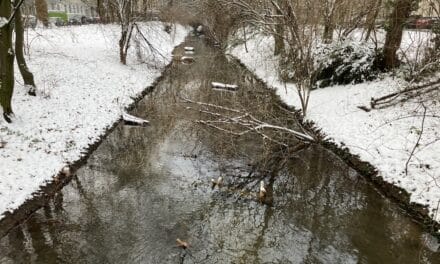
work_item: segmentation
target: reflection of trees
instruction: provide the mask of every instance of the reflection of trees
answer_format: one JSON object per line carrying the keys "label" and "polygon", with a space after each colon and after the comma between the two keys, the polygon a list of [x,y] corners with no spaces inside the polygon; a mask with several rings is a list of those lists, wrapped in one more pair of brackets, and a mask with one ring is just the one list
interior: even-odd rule
{"label": "reflection of trees", "polygon": [[[26,223],[14,229],[4,241],[0,241],[0,263],[3,256],[28,263],[35,259],[41,263],[54,263],[60,259],[75,262],[107,263],[121,260],[142,263],[176,263],[178,250],[172,247],[177,237],[189,238],[193,257],[185,258],[185,263],[228,263],[233,261],[246,263],[287,262],[318,262],[331,246],[335,248],[335,257],[348,258],[354,249],[358,250],[358,257],[372,262],[397,253],[402,262],[413,260],[420,242],[411,240],[416,246],[394,239],[408,240],[420,233],[403,234],[396,228],[411,229],[410,223],[399,225],[403,218],[362,182],[357,184],[347,176],[347,167],[332,155],[318,147],[306,149],[298,154],[295,149],[276,146],[252,136],[237,138],[194,125],[189,121],[202,118],[199,113],[187,111],[178,98],[183,94],[204,102],[221,104],[232,108],[247,109],[260,119],[282,126],[295,127],[294,115],[276,104],[273,95],[241,68],[225,61],[223,56],[209,51],[209,57],[196,57],[197,63],[190,65],[174,65],[156,89],[134,108],[135,115],[151,120],[151,127],[145,128],[118,126],[101,145],[69,185]],[[237,82],[241,88],[236,94],[211,91],[210,81]],[[211,192],[202,176],[209,177],[225,175],[226,187]],[[270,198],[267,205],[256,202],[255,193],[260,180],[265,180]],[[183,161],[192,175],[185,175],[176,168]],[[194,177],[198,179],[198,187],[191,190]],[[201,45],[195,49],[203,54],[205,48]],[[424,250],[427,259],[436,257]]]}
{"label": "reflection of trees", "polygon": [[[55,209],[52,202],[48,202],[42,209],[31,215],[31,216],[25,223],[21,224],[10,231],[6,238],[9,240],[9,245],[6,252],[2,251],[1,253],[7,253],[9,257],[15,261],[20,261],[15,263],[57,263],[60,247],[58,236],[59,235],[57,226],[61,224],[53,214]],[[3,258],[0,255],[0,260]]]}

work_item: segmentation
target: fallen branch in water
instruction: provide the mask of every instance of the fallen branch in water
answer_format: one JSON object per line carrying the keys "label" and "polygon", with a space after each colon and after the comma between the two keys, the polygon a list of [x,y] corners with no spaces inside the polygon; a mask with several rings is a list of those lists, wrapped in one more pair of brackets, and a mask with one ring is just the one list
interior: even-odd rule
{"label": "fallen branch in water", "polygon": [[123,112],[122,114],[122,118],[125,124],[128,125],[136,126],[140,126],[144,127],[149,125],[149,121],[146,120],[141,118],[136,117],[127,113]]}
{"label": "fallen branch in water", "polygon": [[238,85],[231,84],[227,84],[216,82],[212,82],[211,85],[213,89],[220,90],[230,91],[233,92],[238,91]]}
{"label": "fallen branch in water", "polygon": [[[217,105],[206,103],[193,101],[189,99],[183,98],[184,101],[188,103],[198,105],[204,108],[199,109],[195,109],[191,107],[187,107],[187,109],[192,109],[200,112],[215,118],[214,120],[197,120],[196,122],[235,136],[242,136],[253,132],[268,140],[280,145],[287,146],[287,144],[267,135],[264,131],[270,130],[274,130],[291,134],[301,141],[310,142],[316,142],[317,140],[312,136],[304,132],[300,132],[286,127],[269,124],[259,120],[249,113],[244,112],[239,110]],[[231,130],[225,126],[234,125],[243,129],[237,131]],[[219,111],[222,111],[226,113],[220,113]]]}

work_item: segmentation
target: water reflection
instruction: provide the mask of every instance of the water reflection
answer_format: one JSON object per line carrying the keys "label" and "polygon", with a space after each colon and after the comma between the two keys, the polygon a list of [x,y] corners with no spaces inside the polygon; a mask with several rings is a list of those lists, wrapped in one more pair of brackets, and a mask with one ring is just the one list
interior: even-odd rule
{"label": "water reflection", "polygon": [[[317,146],[307,148],[298,153],[272,145],[260,138],[252,135],[241,138],[232,137],[204,127],[196,126],[190,121],[205,117],[196,111],[189,111],[180,98],[184,96],[205,102],[218,103],[239,109],[248,109],[257,117],[279,125],[296,126],[292,115],[273,103],[273,94],[260,85],[244,70],[198,40],[190,39],[185,45],[194,45],[196,52],[196,63],[189,65],[175,64],[155,91],[139,104],[133,113],[151,121],[152,126],[147,128],[120,126],[108,137],[69,184],[40,210],[0,240],[0,263],[439,263],[440,255],[423,246],[422,231],[395,206],[384,199],[365,181],[332,154]],[[210,81],[240,84],[238,93],[211,91]],[[260,179],[266,181],[271,200],[261,205],[255,197]],[[221,176],[226,180],[223,188],[212,190],[209,182]],[[192,244],[186,253],[176,246],[176,237]]]}

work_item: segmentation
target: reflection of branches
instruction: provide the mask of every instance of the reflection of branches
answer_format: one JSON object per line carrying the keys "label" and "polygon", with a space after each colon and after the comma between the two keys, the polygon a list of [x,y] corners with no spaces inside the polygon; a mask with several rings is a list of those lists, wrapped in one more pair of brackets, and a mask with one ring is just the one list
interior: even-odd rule
{"label": "reflection of branches", "polygon": [[[234,109],[212,104],[200,102],[196,102],[189,99],[183,99],[185,102],[198,105],[204,108],[197,110],[200,112],[211,116],[217,118],[217,120],[197,120],[196,123],[203,124],[223,132],[237,136],[243,136],[252,132],[256,133],[266,139],[280,145],[287,146],[287,144],[271,137],[262,131],[267,130],[275,130],[288,133],[294,135],[296,138],[306,142],[314,142],[317,140],[309,134],[290,129],[286,127],[269,124],[259,120],[249,113]],[[243,128],[242,132],[222,127],[226,125],[235,125]],[[236,116],[228,116],[228,114],[222,114],[217,111],[223,111],[234,114]],[[190,106],[186,109],[192,109]]]}

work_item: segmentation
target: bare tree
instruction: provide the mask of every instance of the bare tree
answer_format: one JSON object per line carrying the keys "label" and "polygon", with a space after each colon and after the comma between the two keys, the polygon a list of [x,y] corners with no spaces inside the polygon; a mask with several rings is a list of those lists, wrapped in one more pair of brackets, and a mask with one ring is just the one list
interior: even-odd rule
{"label": "bare tree", "polygon": [[158,52],[151,45],[146,38],[140,31],[140,29],[137,25],[138,22],[142,21],[143,17],[141,16],[146,13],[151,4],[151,0],[107,0],[104,2],[102,2],[102,13],[105,14],[107,22],[113,21],[114,17],[116,17],[115,21],[120,25],[121,31],[121,35],[118,43],[119,45],[119,52],[120,62],[125,65],[127,64],[127,57],[129,49],[131,45],[132,37],[135,29],[142,36],[142,40],[146,42],[148,47],[156,52]]}
{"label": "bare tree", "polygon": [[366,30],[365,40],[371,39],[370,38],[371,34],[375,27],[376,20],[379,14],[380,9],[382,5],[382,0],[372,0],[368,9],[369,9],[366,19],[365,27],[367,31]]}
{"label": "bare tree", "polygon": [[18,66],[21,74],[23,78],[24,83],[28,88],[28,94],[34,96],[36,95],[36,87],[33,74],[30,71],[26,63],[24,55],[24,26],[20,4],[20,0],[15,0],[16,11],[15,22],[15,30],[16,34],[15,43],[15,54]]}
{"label": "bare tree", "polygon": [[134,13],[134,1],[130,0],[119,0],[115,2],[116,9],[118,10],[117,16],[118,14],[118,18],[121,28],[121,36],[119,42],[119,48],[120,62],[126,66],[127,60],[127,54],[130,44],[131,37],[134,27],[135,18],[133,17]]}
{"label": "bare tree", "polygon": [[333,40],[333,36],[336,25],[335,16],[338,9],[341,9],[343,1],[345,0],[325,0],[318,4],[322,10],[324,23],[323,39],[325,43],[331,43]]}
{"label": "bare tree", "polygon": [[304,116],[307,111],[308,103],[311,89],[314,84],[315,73],[313,49],[319,39],[320,31],[321,16],[320,12],[317,8],[317,2],[313,1],[302,1],[282,0],[258,1],[234,0],[227,3],[238,9],[242,15],[241,19],[266,33],[274,36],[275,44],[275,54],[280,54],[283,48],[283,55],[280,59],[281,71],[281,75],[284,81],[289,80],[295,82],[302,107]]}

